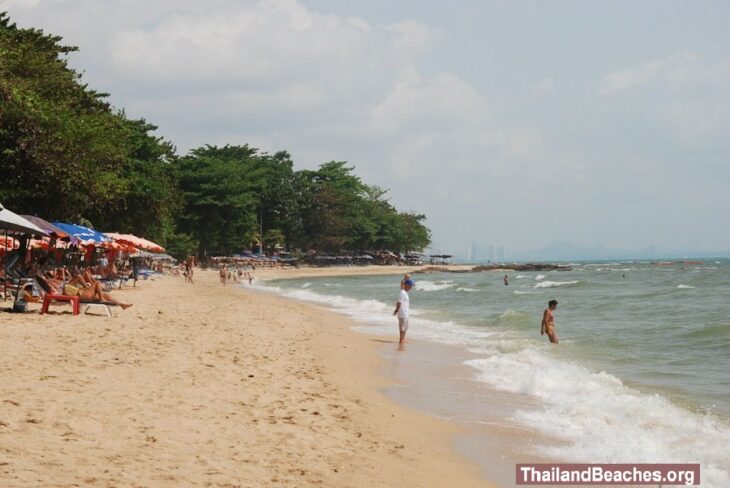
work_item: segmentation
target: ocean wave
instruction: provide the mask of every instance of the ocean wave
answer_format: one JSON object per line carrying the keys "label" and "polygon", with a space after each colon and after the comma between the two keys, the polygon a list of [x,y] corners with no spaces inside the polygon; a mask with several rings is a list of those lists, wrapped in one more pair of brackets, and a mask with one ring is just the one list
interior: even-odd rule
{"label": "ocean wave", "polygon": [[457,291],[466,292],[477,292],[480,290],[476,289],[467,287],[459,287],[455,290]]}
{"label": "ocean wave", "polygon": [[343,309],[357,311],[364,311],[370,313],[382,313],[389,310],[391,306],[383,302],[376,300],[360,300],[340,295],[326,295],[318,293],[305,289],[295,289],[291,290],[284,290],[283,295],[290,298],[324,304],[339,309]]}
{"label": "ocean wave", "polygon": [[565,286],[569,286],[576,285],[580,283],[580,281],[566,281],[562,282],[560,281],[544,281],[535,285],[535,288],[548,288]]}
{"label": "ocean wave", "polygon": [[535,281],[539,281],[544,279],[547,277],[544,275],[539,274],[535,277]]}
{"label": "ocean wave", "polygon": [[518,326],[524,326],[530,324],[534,324],[535,318],[526,313],[514,310],[508,310],[501,314],[494,322],[499,325]]}
{"label": "ocean wave", "polygon": [[514,290],[513,293],[519,295],[523,295],[534,294],[534,293],[530,291],[526,291]]}
{"label": "ocean wave", "polygon": [[705,337],[721,337],[725,338],[730,337],[730,324],[718,324],[687,332],[686,337],[704,338]]}
{"label": "ocean wave", "polygon": [[[272,287],[263,285],[255,287],[262,291],[277,293],[285,297],[320,304],[336,312],[351,317],[362,324],[354,328],[367,333],[382,335],[397,335],[397,323],[392,315],[393,306],[377,300],[364,300],[338,295],[329,295],[315,292],[309,289]],[[421,311],[412,303],[409,336],[422,339],[458,346],[480,345],[480,351],[497,352],[496,346],[492,347],[485,339],[505,335],[504,331],[490,330],[484,327],[465,326],[451,321],[437,321],[423,318]]]}
{"label": "ocean wave", "polygon": [[308,283],[304,283],[301,287],[302,288],[308,288],[313,285],[312,284],[311,282],[306,282]]}
{"label": "ocean wave", "polygon": [[439,281],[433,282],[425,280],[418,280],[415,285],[415,289],[419,291],[430,292],[435,291],[439,291],[454,287],[455,283],[451,281]]}
{"label": "ocean wave", "polygon": [[517,279],[522,279],[526,277],[525,275],[518,275],[514,278]]}
{"label": "ocean wave", "polygon": [[275,286],[259,285],[254,285],[253,288],[257,290],[272,293],[281,293],[282,289],[283,288]]}
{"label": "ocean wave", "polygon": [[677,289],[693,289],[696,287],[692,286],[683,284],[679,284],[677,287]]}
{"label": "ocean wave", "polygon": [[527,348],[519,351],[493,355],[489,357],[469,360],[464,363],[477,370],[477,380],[504,391],[536,397],[540,400],[540,408],[519,410],[513,415],[516,422],[563,441],[559,444],[537,446],[538,454],[574,462],[618,463],[623,462],[682,462],[688,458],[702,463],[702,486],[724,487],[730,485],[730,468],[726,454],[727,445],[730,441],[730,427],[711,416],[694,413],[679,407],[660,395],[643,394],[624,385],[621,380],[605,372],[593,372],[581,366],[551,357],[538,349]]}

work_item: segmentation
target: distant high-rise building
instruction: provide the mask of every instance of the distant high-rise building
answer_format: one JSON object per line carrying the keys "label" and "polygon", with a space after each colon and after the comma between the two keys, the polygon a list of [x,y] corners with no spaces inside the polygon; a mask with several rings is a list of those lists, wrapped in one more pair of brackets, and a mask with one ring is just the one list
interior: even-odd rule
{"label": "distant high-rise building", "polygon": [[490,262],[494,262],[496,258],[495,246],[493,245],[489,245],[488,248],[488,258]]}
{"label": "distant high-rise building", "polygon": [[505,260],[505,250],[504,246],[499,246],[497,249],[496,257],[496,261],[499,262],[504,262]]}
{"label": "distant high-rise building", "polygon": [[467,257],[470,262],[475,263],[483,262],[488,259],[488,252],[486,248],[476,243],[472,243],[468,249]]}

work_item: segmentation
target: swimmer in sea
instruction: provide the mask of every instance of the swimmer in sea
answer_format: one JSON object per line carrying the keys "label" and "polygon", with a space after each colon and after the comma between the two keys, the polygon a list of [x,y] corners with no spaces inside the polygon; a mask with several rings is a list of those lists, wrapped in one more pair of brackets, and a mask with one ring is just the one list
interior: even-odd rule
{"label": "swimmer in sea", "polygon": [[555,332],[554,316],[553,313],[557,308],[558,302],[555,300],[550,300],[548,304],[549,306],[544,311],[541,326],[541,335],[547,334],[551,343],[558,344],[559,342],[558,337]]}

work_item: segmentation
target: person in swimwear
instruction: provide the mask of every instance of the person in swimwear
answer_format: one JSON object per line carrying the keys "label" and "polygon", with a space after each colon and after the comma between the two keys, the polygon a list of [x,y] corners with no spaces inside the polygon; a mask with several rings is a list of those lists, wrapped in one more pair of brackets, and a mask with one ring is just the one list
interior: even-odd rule
{"label": "person in swimwear", "polygon": [[559,340],[555,332],[554,316],[553,313],[557,308],[558,302],[554,299],[549,301],[548,306],[544,311],[541,326],[541,335],[547,334],[551,343],[558,344]]}
{"label": "person in swimwear", "polygon": [[89,283],[85,283],[79,279],[78,281],[74,281],[75,284],[65,283],[61,281],[50,278],[45,278],[38,273],[35,280],[46,285],[45,286],[51,293],[75,296],[79,296],[81,299],[91,301],[110,302],[120,307],[125,310],[133,306],[115,299],[109,293],[105,292],[99,282]]}

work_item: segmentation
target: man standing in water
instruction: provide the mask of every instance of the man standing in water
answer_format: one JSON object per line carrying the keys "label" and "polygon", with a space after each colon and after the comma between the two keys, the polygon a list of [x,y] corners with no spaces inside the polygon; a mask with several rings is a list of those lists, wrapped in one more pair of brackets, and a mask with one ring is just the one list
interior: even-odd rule
{"label": "man standing in water", "polygon": [[409,296],[408,292],[413,288],[414,282],[410,279],[403,280],[403,282],[398,301],[393,315],[397,315],[398,319],[400,337],[399,342],[399,350],[403,350],[404,346],[405,338],[408,327],[409,319]]}
{"label": "man standing in water", "polygon": [[554,317],[553,313],[557,308],[558,302],[554,299],[549,301],[548,306],[544,311],[541,326],[541,335],[547,334],[551,343],[558,344],[559,342],[558,337],[555,332]]}

